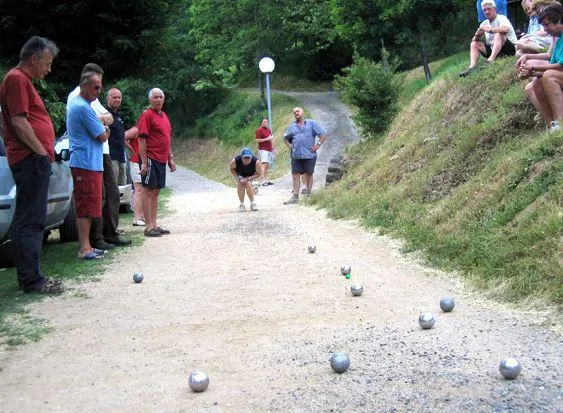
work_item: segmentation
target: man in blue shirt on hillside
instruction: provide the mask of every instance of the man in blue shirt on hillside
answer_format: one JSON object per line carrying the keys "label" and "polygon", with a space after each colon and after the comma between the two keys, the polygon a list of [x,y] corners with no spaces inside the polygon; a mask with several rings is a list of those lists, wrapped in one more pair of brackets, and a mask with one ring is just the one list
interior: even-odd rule
{"label": "man in blue shirt on hillside", "polygon": [[[299,192],[300,176],[304,174],[307,189],[304,192],[305,195],[310,195],[313,183],[313,175],[317,156],[317,152],[326,139],[326,130],[314,120],[304,118],[304,110],[300,107],[294,107],[293,112],[295,119],[291,124],[284,135],[284,142],[291,152],[291,160],[293,184],[293,196],[283,204],[297,204],[299,201]],[[316,141],[317,136],[320,139]]]}

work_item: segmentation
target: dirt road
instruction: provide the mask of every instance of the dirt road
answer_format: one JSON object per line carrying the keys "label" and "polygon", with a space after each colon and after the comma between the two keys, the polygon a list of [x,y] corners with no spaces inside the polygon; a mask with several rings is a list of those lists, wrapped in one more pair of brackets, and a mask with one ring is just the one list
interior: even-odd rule
{"label": "dirt road", "polygon": [[[563,412],[561,383],[563,347],[559,320],[535,313],[507,309],[465,290],[453,275],[434,272],[400,255],[396,243],[358,229],[354,224],[327,219],[323,212],[302,206],[285,206],[281,203],[291,194],[288,178],[262,189],[257,199],[260,212],[238,213],[235,190],[206,180],[187,170],[179,170],[169,181],[175,192],[170,202],[173,213],[161,220],[173,233],[158,239],[147,239],[144,245],[120,256],[99,282],[78,286],[89,298],[68,294],[36,304],[31,313],[50,320],[55,330],[36,343],[0,352],[0,411],[5,412],[329,412],[412,412],[473,411],[494,412]],[[523,365],[522,374],[514,381],[503,380],[498,371],[499,360],[508,356],[516,356]],[[207,372],[212,382],[205,393],[192,393],[188,386],[188,373],[199,368]],[[341,376],[331,371],[328,360],[332,351],[346,351],[351,357],[351,368]],[[421,330],[416,322],[420,311],[433,311],[439,319],[432,330]],[[443,295],[452,295],[458,304],[452,313],[441,313],[437,303]],[[348,290],[355,281],[364,285],[364,295],[352,298]],[[338,272],[345,262],[352,266],[352,279],[347,280]],[[134,271],[143,271],[144,283],[134,284],[131,278]],[[304,104],[322,123],[325,112]],[[314,255],[306,251],[312,242],[318,249]],[[335,100],[326,94],[320,101]]]}

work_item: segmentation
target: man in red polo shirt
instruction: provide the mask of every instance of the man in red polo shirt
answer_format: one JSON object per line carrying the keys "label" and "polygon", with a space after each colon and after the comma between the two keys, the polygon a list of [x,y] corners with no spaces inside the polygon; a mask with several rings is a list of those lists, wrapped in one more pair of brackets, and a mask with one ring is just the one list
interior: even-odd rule
{"label": "man in red polo shirt", "polygon": [[42,273],[40,267],[40,259],[47,208],[48,191],[51,169],[51,162],[54,158],[54,130],[51,120],[42,100],[32,82],[35,79],[43,79],[51,70],[51,65],[59,50],[53,42],[45,38],[34,36],[25,43],[20,52],[20,61],[18,66],[10,70],[5,76],[0,88],[0,102],[5,134],[5,143],[8,162],[17,187],[14,233],[17,264],[17,275],[20,288],[26,293],[34,292],[51,294],[62,292],[62,287],[59,282],[46,278]]}
{"label": "man in red polo shirt", "polygon": [[161,188],[165,187],[166,175],[166,165],[168,164],[171,172],[175,171],[176,167],[171,149],[171,125],[166,114],[162,109],[165,98],[163,91],[158,88],[152,88],[149,93],[149,100],[150,108],[144,111],[141,115],[138,122],[139,153],[141,162],[140,172],[144,191],[143,200],[143,209],[145,217],[146,228],[144,232],[145,236],[156,237],[171,233],[168,229],[158,226],[156,221],[158,204],[158,198]]}
{"label": "man in red polo shirt", "polygon": [[274,153],[272,142],[274,138],[271,131],[268,118],[263,118],[260,126],[255,133],[255,138],[258,143],[259,160],[260,160],[263,166],[261,176],[262,180],[261,184],[264,186],[269,185],[273,185],[273,182],[267,180],[267,176],[269,165],[272,164]]}

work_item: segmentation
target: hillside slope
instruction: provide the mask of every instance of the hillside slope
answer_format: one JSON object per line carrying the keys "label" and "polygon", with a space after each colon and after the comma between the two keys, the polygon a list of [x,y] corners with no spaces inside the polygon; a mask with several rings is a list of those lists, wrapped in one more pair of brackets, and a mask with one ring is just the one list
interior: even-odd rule
{"label": "hillside slope", "polygon": [[365,225],[406,240],[405,251],[422,250],[430,262],[444,268],[459,270],[471,282],[496,298],[509,301],[535,300],[558,304],[562,302],[561,234],[563,218],[560,199],[563,192],[562,134],[549,135],[533,121],[535,111],[525,98],[523,91],[525,83],[516,79],[512,60],[505,60],[462,80],[453,73],[445,75],[420,92],[397,116],[388,133],[382,138],[365,141],[350,150],[349,156],[354,166],[343,180],[313,197],[313,202],[328,209],[331,216],[338,218],[356,217]]}

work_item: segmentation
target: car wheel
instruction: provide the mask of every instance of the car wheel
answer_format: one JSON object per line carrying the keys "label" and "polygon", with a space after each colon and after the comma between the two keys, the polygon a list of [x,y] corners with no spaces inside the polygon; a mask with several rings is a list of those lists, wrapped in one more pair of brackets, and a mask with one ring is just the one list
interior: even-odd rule
{"label": "car wheel", "polygon": [[0,246],[0,267],[15,267],[17,263],[16,256],[15,244],[13,234],[14,234],[13,227],[13,222],[3,242]]}
{"label": "car wheel", "polygon": [[72,198],[70,207],[63,223],[59,228],[60,238],[60,242],[73,242],[78,240],[77,226],[76,222],[76,218],[75,203],[74,198]]}

